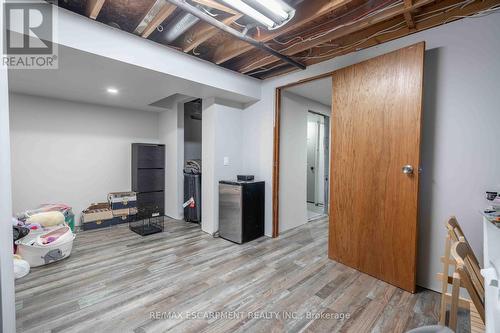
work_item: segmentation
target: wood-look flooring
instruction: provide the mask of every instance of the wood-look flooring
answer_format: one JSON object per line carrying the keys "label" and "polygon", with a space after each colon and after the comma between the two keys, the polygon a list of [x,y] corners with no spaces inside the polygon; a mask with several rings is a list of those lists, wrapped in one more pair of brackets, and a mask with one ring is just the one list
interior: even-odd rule
{"label": "wood-look flooring", "polygon": [[[403,332],[411,328],[438,322],[439,295],[425,289],[413,295],[327,258],[327,220],[318,220],[284,233],[278,239],[264,238],[242,245],[237,245],[219,238],[213,238],[201,231],[197,225],[168,219],[165,232],[144,238],[131,232],[126,226],[77,234],[71,257],[60,262],[33,269],[29,275],[16,282],[17,332],[304,332],[334,332],[339,331],[370,332]],[[334,319],[342,314],[349,315],[349,319]],[[156,318],[152,318],[152,312],[160,312]],[[308,313],[322,317],[309,317]]]}

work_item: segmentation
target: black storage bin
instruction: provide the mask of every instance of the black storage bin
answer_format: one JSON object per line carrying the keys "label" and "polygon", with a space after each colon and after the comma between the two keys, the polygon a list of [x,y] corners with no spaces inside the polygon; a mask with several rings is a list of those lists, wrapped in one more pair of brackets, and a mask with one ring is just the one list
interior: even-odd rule
{"label": "black storage bin", "polygon": [[137,203],[138,213],[137,220],[145,219],[155,217],[164,216],[165,196],[164,192],[165,186],[165,145],[134,143],[132,146],[132,190],[137,192]]}
{"label": "black storage bin", "polygon": [[141,169],[139,168],[152,169],[157,168],[162,169],[165,165],[165,145],[147,144],[133,144],[132,149],[132,155],[134,159],[135,167]]}
{"label": "black storage bin", "polygon": [[191,204],[184,208],[184,219],[189,222],[194,222],[198,223],[201,222],[201,174],[184,173],[184,202],[187,202],[190,198],[194,198],[194,208]]}
{"label": "black storage bin", "polygon": [[163,191],[165,187],[165,169],[137,169],[137,183],[135,187],[135,191],[140,192],[150,192]]}

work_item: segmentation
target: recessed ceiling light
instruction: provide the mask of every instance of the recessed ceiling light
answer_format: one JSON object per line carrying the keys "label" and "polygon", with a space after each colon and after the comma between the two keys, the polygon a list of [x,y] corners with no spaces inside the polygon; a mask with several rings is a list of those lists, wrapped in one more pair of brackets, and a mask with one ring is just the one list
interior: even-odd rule
{"label": "recessed ceiling light", "polygon": [[118,92],[118,89],[110,87],[111,88],[107,88],[107,92],[111,94],[118,94],[119,90]]}

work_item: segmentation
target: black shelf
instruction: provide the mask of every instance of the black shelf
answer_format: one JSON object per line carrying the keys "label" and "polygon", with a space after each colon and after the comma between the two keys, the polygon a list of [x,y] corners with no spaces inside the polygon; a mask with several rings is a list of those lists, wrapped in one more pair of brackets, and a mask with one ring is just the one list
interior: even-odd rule
{"label": "black shelf", "polygon": [[[158,144],[134,143],[132,146],[132,190],[137,192],[137,204],[139,212],[149,211],[144,218],[149,218],[153,216],[161,216],[165,215],[165,196],[164,192],[165,188],[165,146]],[[147,233],[147,230],[142,230]]]}

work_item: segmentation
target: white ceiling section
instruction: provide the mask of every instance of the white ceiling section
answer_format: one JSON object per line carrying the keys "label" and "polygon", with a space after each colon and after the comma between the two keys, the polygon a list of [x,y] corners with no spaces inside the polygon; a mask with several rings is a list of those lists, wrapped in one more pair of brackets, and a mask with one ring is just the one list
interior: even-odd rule
{"label": "white ceiling section", "polygon": [[[59,46],[59,70],[9,70],[9,88],[11,92],[81,102],[148,111],[165,111],[162,108],[148,105],[175,94],[181,94],[199,98],[216,97],[244,104],[255,102],[255,98],[194,82],[93,54],[84,52],[63,46]],[[118,94],[111,94],[106,91],[110,87],[118,89]]]}
{"label": "white ceiling section", "polygon": [[[187,55],[183,53],[157,44],[142,38],[91,20],[61,8],[57,7],[57,33],[53,41],[59,44],[59,70],[32,70],[23,72],[19,70],[10,71],[11,90],[16,92],[110,105],[136,107],[147,110],[153,109],[144,106],[175,93],[198,97],[218,97],[241,103],[251,103],[261,99],[261,81],[223,68],[216,65]],[[108,96],[105,90],[108,85],[112,85],[121,90],[120,95]]]}
{"label": "white ceiling section", "polygon": [[286,89],[286,91],[290,92],[295,94],[318,102],[327,106],[331,106],[332,102],[332,80],[330,77],[326,77],[326,78],[315,80],[295,86]]}

